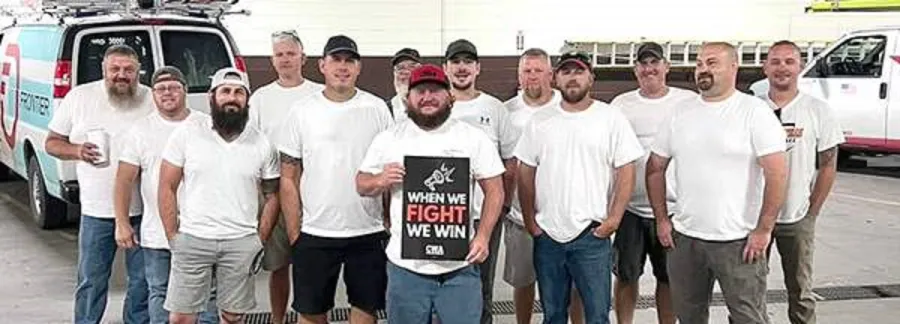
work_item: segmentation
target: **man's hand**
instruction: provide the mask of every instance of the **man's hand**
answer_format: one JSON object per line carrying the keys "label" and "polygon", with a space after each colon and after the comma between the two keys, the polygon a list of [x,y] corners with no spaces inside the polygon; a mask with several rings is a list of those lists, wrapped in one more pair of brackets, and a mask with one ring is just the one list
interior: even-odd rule
{"label": "man's hand", "polygon": [[171,232],[167,232],[165,233],[167,240],[171,246],[171,244],[177,234],[177,232],[175,231]]}
{"label": "man's hand", "polygon": [[771,239],[771,232],[757,229],[752,231],[748,237],[746,245],[743,254],[743,258],[745,262],[750,263],[754,262],[764,256]]}
{"label": "man's hand", "polygon": [[299,239],[300,233],[298,230],[291,230],[293,231],[288,231],[287,236],[288,234],[288,239],[291,246],[293,246],[297,241]]}
{"label": "man's hand", "polygon": [[394,162],[395,163],[389,163],[385,165],[383,171],[379,174],[378,179],[379,186],[386,189],[396,184],[402,183],[405,175],[405,170],[402,164]]}
{"label": "man's hand", "polygon": [[604,239],[609,238],[617,229],[619,225],[615,222],[608,219],[606,221],[602,222],[600,226],[595,227],[593,230],[593,235],[598,238]]}
{"label": "man's hand", "polygon": [[92,164],[96,164],[97,159],[99,159],[101,155],[99,151],[98,152],[98,147],[94,144],[89,142],[85,142],[85,143],[78,145],[78,153],[79,159],[85,162]]}
{"label": "man's hand", "polygon": [[525,229],[530,233],[532,237],[537,237],[544,233],[543,232],[540,228],[536,223],[528,224],[527,222],[525,225]]}
{"label": "man's hand", "polygon": [[481,263],[485,261],[489,255],[488,244],[489,236],[483,235],[476,235],[475,239],[470,243],[469,253],[466,258],[466,261],[470,263]]}
{"label": "man's hand", "polygon": [[673,232],[673,226],[671,220],[667,217],[663,218],[656,218],[657,235],[660,243],[664,248],[674,248],[675,246],[672,234]]}
{"label": "man's hand", "polygon": [[115,228],[115,239],[118,246],[125,249],[129,249],[137,246],[139,242],[131,224],[127,223],[123,223],[117,222]]}

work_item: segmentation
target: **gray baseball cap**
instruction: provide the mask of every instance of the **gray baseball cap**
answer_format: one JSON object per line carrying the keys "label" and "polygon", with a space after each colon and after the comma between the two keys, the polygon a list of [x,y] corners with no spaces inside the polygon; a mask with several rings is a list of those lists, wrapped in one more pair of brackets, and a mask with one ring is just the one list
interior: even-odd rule
{"label": "gray baseball cap", "polygon": [[177,67],[171,66],[165,66],[156,70],[151,77],[151,81],[154,85],[159,82],[166,81],[179,81],[182,85],[186,85],[186,80],[184,75]]}

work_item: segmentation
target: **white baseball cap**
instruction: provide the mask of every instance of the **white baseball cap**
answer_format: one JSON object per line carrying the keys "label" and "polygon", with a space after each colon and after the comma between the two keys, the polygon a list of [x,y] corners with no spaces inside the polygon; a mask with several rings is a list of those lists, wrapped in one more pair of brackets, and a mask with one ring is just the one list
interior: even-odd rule
{"label": "white baseball cap", "polygon": [[247,75],[243,72],[235,68],[231,67],[227,67],[219,70],[213,75],[210,87],[210,91],[214,90],[219,86],[225,84],[229,84],[241,86],[245,87],[248,91],[250,87],[249,81]]}

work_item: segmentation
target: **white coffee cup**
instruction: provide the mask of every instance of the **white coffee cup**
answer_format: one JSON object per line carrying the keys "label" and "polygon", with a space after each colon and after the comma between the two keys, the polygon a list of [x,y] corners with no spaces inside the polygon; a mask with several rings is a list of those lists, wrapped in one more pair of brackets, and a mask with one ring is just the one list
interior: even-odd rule
{"label": "white coffee cup", "polygon": [[102,129],[98,128],[96,129],[92,129],[87,131],[87,142],[94,144],[97,148],[97,152],[99,153],[99,157],[95,160],[94,164],[99,165],[104,164],[108,162],[109,154],[109,135]]}

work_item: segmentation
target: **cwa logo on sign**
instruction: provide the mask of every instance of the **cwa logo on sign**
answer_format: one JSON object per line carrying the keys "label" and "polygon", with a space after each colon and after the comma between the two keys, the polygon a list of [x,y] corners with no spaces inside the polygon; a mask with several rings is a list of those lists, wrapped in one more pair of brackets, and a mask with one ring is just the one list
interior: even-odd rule
{"label": "cwa logo on sign", "polygon": [[425,248],[425,254],[431,256],[443,256],[444,254],[444,249],[442,245],[426,245]]}

